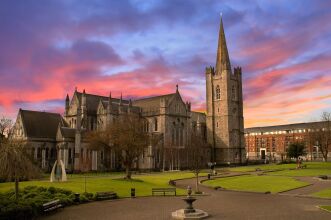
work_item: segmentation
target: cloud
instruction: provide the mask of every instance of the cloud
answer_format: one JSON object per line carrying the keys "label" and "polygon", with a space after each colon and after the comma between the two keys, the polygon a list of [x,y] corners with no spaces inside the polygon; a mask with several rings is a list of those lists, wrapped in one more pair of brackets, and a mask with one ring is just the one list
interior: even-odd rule
{"label": "cloud", "polygon": [[330,52],[329,43],[331,39],[330,4],[325,1],[304,1],[279,2],[243,1],[198,1],[194,0],[144,1],[137,0],[117,1],[76,1],[53,0],[47,1],[17,0],[2,0],[0,4],[0,108],[2,113],[13,116],[19,107],[62,112],[64,98],[67,93],[71,94],[76,86],[81,90],[85,88],[89,93],[107,95],[111,89],[115,97],[121,94],[128,98],[137,98],[174,92],[177,83],[184,99],[192,102],[193,110],[205,111],[205,79],[204,70],[206,66],[215,65],[219,22],[219,12],[222,11],[232,66],[239,65],[243,67],[246,126],[253,126],[302,121],[319,111],[330,109]]}

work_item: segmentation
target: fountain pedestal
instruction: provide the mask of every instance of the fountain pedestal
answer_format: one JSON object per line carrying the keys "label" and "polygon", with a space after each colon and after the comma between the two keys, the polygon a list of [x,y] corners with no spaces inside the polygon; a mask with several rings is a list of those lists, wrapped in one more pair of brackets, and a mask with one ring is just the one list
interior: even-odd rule
{"label": "fountain pedestal", "polygon": [[192,191],[190,187],[188,187],[188,195],[186,198],[182,199],[186,202],[187,206],[185,209],[181,209],[177,210],[174,212],[172,212],[172,215],[173,219],[203,219],[208,217],[208,213],[202,210],[198,209],[194,209],[193,204],[193,203],[197,199],[191,196]]}

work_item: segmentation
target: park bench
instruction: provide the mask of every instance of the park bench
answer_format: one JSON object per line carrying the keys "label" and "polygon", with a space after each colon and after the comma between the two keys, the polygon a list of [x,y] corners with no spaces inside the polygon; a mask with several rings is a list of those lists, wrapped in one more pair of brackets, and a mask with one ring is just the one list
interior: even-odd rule
{"label": "park bench", "polygon": [[107,192],[96,192],[96,200],[103,200],[112,199],[116,199],[118,197],[116,193],[111,191]]}
{"label": "park bench", "polygon": [[156,194],[163,194],[164,197],[167,193],[169,194],[173,193],[176,197],[176,188],[152,188],[152,195],[154,196]]}
{"label": "park bench", "polygon": [[45,203],[43,205],[43,212],[49,212],[57,209],[63,207],[61,203],[60,204],[60,200],[56,199],[58,200],[49,201],[51,202]]}

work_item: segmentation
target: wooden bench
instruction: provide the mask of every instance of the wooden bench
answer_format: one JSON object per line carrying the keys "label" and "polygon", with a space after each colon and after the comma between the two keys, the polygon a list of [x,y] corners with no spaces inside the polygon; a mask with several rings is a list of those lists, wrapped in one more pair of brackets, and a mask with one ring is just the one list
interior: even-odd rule
{"label": "wooden bench", "polygon": [[43,204],[43,212],[49,212],[57,209],[63,207],[61,203],[60,204],[60,200],[53,200],[55,201],[51,201],[47,203]]}
{"label": "wooden bench", "polygon": [[101,200],[114,199],[118,198],[117,194],[115,192],[109,191],[111,192],[97,192],[96,195],[96,200]]}
{"label": "wooden bench", "polygon": [[154,196],[156,194],[163,194],[164,197],[167,193],[169,194],[173,193],[176,197],[176,188],[152,188],[152,195]]}

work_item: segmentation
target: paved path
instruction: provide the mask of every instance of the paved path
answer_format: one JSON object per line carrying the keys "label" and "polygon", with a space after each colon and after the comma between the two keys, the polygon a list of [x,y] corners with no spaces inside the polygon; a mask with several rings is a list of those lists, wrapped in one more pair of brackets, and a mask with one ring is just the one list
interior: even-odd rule
{"label": "paved path", "polygon": [[[208,219],[255,219],[259,220],[272,219],[307,219],[331,220],[331,213],[320,210],[315,206],[320,205],[331,205],[331,200],[316,199],[266,194],[251,193],[224,191],[217,191],[200,185],[201,190],[210,195],[203,196],[199,196],[197,201],[194,204],[195,207],[206,211],[212,216]],[[171,212],[184,207],[184,203],[180,197],[144,197],[146,198],[124,199],[110,201],[94,202],[77,206],[68,207],[61,211],[61,210],[54,214],[43,218],[48,220],[57,219],[75,220],[94,219],[99,219],[150,220],[166,220],[171,219]],[[177,186],[185,188],[189,185],[195,187],[195,179],[179,180]]]}
{"label": "paved path", "polygon": [[311,183],[313,185],[311,185],[297,189],[296,189],[282,193],[284,194],[303,195],[309,195],[313,193],[321,191],[325,189],[331,188],[331,180],[321,180],[317,178],[313,177],[296,177],[294,178],[300,181]]}

